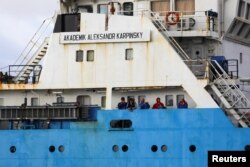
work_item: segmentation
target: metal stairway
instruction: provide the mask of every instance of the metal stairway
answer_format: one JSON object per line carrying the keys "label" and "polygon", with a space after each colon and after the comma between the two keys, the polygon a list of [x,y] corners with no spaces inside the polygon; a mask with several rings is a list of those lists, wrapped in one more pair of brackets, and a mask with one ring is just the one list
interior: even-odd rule
{"label": "metal stairway", "polygon": [[249,127],[250,125],[250,121],[248,112],[249,111],[245,112],[244,111],[250,108],[250,102],[235,83],[235,81],[231,79],[229,75],[222,68],[217,61],[212,61],[210,64],[210,74],[213,80],[210,84],[211,87],[214,92],[219,99],[221,103],[222,104],[226,114],[231,118],[233,122],[236,126],[245,127]]}
{"label": "metal stairway", "polygon": [[27,83],[27,81],[30,77],[32,73],[34,78],[39,79],[42,68],[39,64],[47,52],[48,47],[49,43],[49,38],[46,36],[51,33],[51,25],[53,22],[53,17],[51,18],[45,19],[34,35],[24,49],[19,57],[15,62],[14,65],[10,65],[10,67],[9,74],[15,77],[13,79],[15,83]]}
{"label": "metal stairway", "polygon": [[159,18],[159,14],[156,12],[149,12],[150,17],[148,18],[150,18],[152,22],[159,31],[165,38],[175,50],[181,57],[182,59],[186,61],[187,60],[191,60],[191,59],[182,48],[174,38],[170,36],[166,27],[162,21],[163,20]]}
{"label": "metal stairway", "polygon": [[24,67],[23,65],[23,67],[19,73],[16,77],[15,79],[17,83],[25,83],[26,80],[29,79],[30,76],[32,72],[37,71],[39,71],[39,66],[37,66],[40,62],[47,52],[48,47],[49,43],[48,42],[48,38],[46,38],[46,39],[42,44],[35,54],[34,55]]}
{"label": "metal stairway", "polygon": [[[249,112],[243,112],[243,110],[249,109],[250,111],[250,103],[249,101],[235,83],[223,69],[218,63],[219,62],[215,61],[206,60],[205,64],[206,63],[209,67],[210,71],[209,75],[210,73],[214,79],[213,80],[210,84],[211,88],[216,95],[220,100],[220,102],[223,106],[222,107],[227,115],[229,115],[229,116],[232,121],[236,126],[245,127],[249,127],[250,125],[250,116]],[[181,47],[176,41],[174,38],[169,35],[166,27],[162,21],[157,13],[151,12],[149,12],[151,21],[171,45],[175,50],[182,58],[185,61],[193,61],[185,52]]]}

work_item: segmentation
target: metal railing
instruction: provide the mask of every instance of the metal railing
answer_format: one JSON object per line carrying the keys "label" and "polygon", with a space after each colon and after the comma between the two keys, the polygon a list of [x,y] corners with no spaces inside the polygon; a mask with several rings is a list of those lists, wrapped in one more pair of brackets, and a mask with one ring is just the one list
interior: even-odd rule
{"label": "metal railing", "polygon": [[[30,41],[28,43],[24,49],[21,53],[20,55],[13,64],[14,65],[27,65],[30,60],[37,52],[37,50],[39,50],[44,43],[44,39],[52,32],[52,28],[50,29],[51,24],[52,26],[53,20],[53,16],[52,18],[48,18],[44,20],[42,24],[41,24],[36,32],[32,37]],[[21,66],[17,66],[15,70],[16,71],[22,71],[18,68],[21,68]]]}

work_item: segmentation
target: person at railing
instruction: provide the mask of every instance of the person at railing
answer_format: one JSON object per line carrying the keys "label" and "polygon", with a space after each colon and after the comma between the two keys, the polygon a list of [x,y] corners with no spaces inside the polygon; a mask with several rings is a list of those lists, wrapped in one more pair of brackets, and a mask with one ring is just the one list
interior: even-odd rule
{"label": "person at railing", "polygon": [[127,109],[127,102],[126,102],[124,97],[121,97],[121,102],[118,103],[118,109]]}
{"label": "person at railing", "polygon": [[149,109],[150,107],[149,103],[144,101],[146,100],[143,98],[142,98],[140,103],[139,106],[140,109]]}
{"label": "person at railing", "polygon": [[2,71],[0,71],[0,84],[3,82],[4,76]]}
{"label": "person at railing", "polygon": [[188,108],[188,103],[186,102],[184,98],[179,102],[177,107],[180,108]]}
{"label": "person at railing", "polygon": [[137,108],[136,105],[135,99],[134,98],[130,98],[128,102],[127,109],[129,110],[133,110]]}
{"label": "person at railing", "polygon": [[153,106],[153,109],[160,109],[165,108],[164,104],[162,103],[160,98],[158,97],[156,98],[156,102]]}

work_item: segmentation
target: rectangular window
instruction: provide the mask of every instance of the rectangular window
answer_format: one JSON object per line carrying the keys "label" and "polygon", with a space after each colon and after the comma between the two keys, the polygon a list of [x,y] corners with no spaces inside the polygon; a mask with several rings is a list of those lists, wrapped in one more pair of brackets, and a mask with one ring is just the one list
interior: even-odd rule
{"label": "rectangular window", "polygon": [[247,7],[246,18],[248,20],[250,20],[250,2],[248,5],[247,3]]}
{"label": "rectangular window", "polygon": [[184,99],[184,95],[177,95],[176,104],[178,105],[179,102],[183,99]]}
{"label": "rectangular window", "polygon": [[133,16],[133,3],[131,2],[127,2],[123,3],[123,5],[124,15],[131,16]]}
{"label": "rectangular window", "polygon": [[240,64],[244,63],[243,62],[243,55],[244,54],[240,53],[239,58]]}
{"label": "rectangular window", "polygon": [[38,98],[37,97],[33,97],[32,99],[31,97],[31,106],[38,106],[39,105]]}
{"label": "rectangular window", "polygon": [[151,11],[154,12],[159,12],[161,16],[165,16],[167,11],[170,11],[170,0],[161,0],[159,1],[152,1],[151,4]]}
{"label": "rectangular window", "polygon": [[127,49],[126,48],[125,55],[125,60],[133,60],[133,49],[131,48]]}
{"label": "rectangular window", "polygon": [[138,98],[138,104],[140,104],[141,100],[146,98],[146,96],[144,95],[139,95]]}
{"label": "rectangular window", "polygon": [[167,107],[172,107],[174,105],[173,102],[173,95],[166,95],[165,98],[165,103]]}
{"label": "rectangular window", "polygon": [[4,98],[0,98],[0,106],[4,106]]}
{"label": "rectangular window", "polygon": [[195,0],[176,0],[176,11],[184,12],[182,14],[186,15],[190,15],[196,13],[194,12],[195,10]]}
{"label": "rectangular window", "polygon": [[94,50],[88,50],[87,53],[87,61],[94,61]]}
{"label": "rectangular window", "polygon": [[104,108],[106,107],[106,96],[102,96],[101,99],[101,107]]}
{"label": "rectangular window", "polygon": [[83,62],[83,50],[77,50],[76,53],[76,62]]}
{"label": "rectangular window", "polygon": [[98,13],[104,14],[108,14],[108,5],[106,4],[101,4],[99,5],[98,6]]}
{"label": "rectangular window", "polygon": [[238,17],[244,17],[245,9],[245,1],[241,0],[240,1],[238,11]]}
{"label": "rectangular window", "polygon": [[87,5],[83,6],[79,6],[78,8],[78,12],[81,13],[93,13],[93,9],[92,5]]}
{"label": "rectangular window", "polygon": [[64,101],[64,97],[60,96],[58,96],[57,99],[57,103],[63,103]]}

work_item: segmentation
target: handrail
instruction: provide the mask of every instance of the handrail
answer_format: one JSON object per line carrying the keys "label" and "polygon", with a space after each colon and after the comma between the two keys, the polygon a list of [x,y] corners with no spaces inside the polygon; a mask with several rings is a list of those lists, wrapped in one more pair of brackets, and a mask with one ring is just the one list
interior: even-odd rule
{"label": "handrail", "polygon": [[[161,21],[157,20],[156,16],[156,12],[148,11],[149,13],[150,14],[149,18],[150,18],[153,23],[157,25],[156,26],[162,29],[164,33],[162,33],[164,36],[176,51],[177,52],[178,52],[181,57],[185,60],[191,60],[191,59],[181,47],[174,38],[170,36],[166,27]],[[154,16],[152,17],[151,18],[150,16]]]}
{"label": "handrail", "polygon": [[[32,37],[24,49],[21,53],[20,55],[16,60],[13,65],[26,65],[29,60],[36,52],[37,48],[39,48],[42,43],[43,45],[43,41],[41,41],[45,36],[49,26],[53,23],[53,17],[52,17],[45,19],[42,24],[41,24],[36,32]],[[18,72],[18,69],[17,70]]]}

